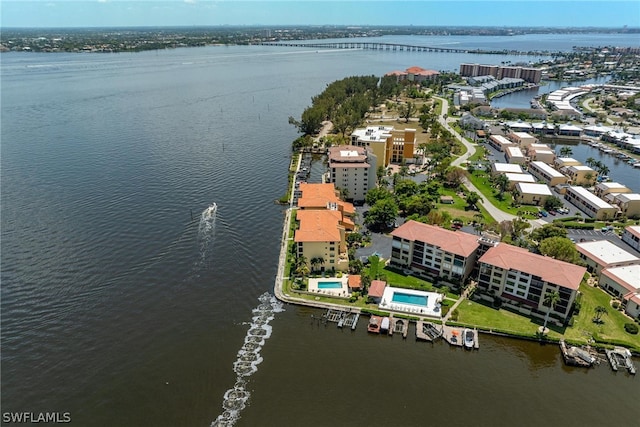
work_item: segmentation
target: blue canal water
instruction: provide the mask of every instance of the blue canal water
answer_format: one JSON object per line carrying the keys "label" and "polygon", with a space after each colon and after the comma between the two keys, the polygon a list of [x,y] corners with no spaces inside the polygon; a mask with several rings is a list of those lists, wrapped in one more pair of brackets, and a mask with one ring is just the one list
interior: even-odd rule
{"label": "blue canal water", "polygon": [[[243,426],[354,425],[418,426],[445,422],[452,425],[635,425],[640,390],[635,379],[602,366],[589,371],[563,366],[557,347],[481,335],[481,352],[463,352],[441,345],[370,336],[362,325],[352,332],[314,322],[322,312],[292,305],[276,311],[262,295],[274,287],[284,210],[273,202],[286,191],[291,141],[298,136],[287,117],[297,117],[329,83],[350,75],[379,75],[414,65],[441,70],[457,70],[461,62],[529,61],[537,58],[406,52],[338,51],[240,46],[199,48],[119,54],[72,54],[2,53],[0,66],[2,120],[0,170],[2,387],[0,401],[3,412],[69,412],[74,426],[206,426],[232,408]],[[426,38],[420,42],[527,49],[580,44],[570,36],[530,37],[510,38]],[[583,43],[624,45],[619,37],[579,35]],[[370,396],[384,396],[384,404],[372,403]],[[206,209],[214,202],[218,205],[215,215]]]}

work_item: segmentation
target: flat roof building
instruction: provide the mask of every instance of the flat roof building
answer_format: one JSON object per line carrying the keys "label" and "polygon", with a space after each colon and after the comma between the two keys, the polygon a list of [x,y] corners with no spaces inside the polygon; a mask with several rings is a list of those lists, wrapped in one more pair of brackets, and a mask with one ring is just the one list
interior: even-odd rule
{"label": "flat roof building", "polygon": [[640,264],[609,268],[603,270],[600,279],[599,285],[608,292],[622,299],[625,312],[631,317],[636,319],[640,318]]}
{"label": "flat roof building", "polygon": [[607,240],[599,240],[599,241],[576,243],[576,248],[580,254],[580,258],[587,264],[587,269],[597,276],[600,276],[601,270],[608,268],[636,264],[640,264],[640,258]]}
{"label": "flat roof building", "polygon": [[375,187],[377,182],[377,158],[370,148],[351,146],[334,146],[329,148],[328,158],[329,162],[329,180],[337,188],[346,190],[348,200],[359,201],[364,201],[368,190]]}
{"label": "flat roof building", "polygon": [[523,148],[527,148],[529,145],[534,144],[538,141],[536,137],[526,132],[515,131],[508,134],[508,138],[515,143],[519,145]]}
{"label": "flat roof building", "polygon": [[633,226],[629,226],[625,227],[621,237],[623,242],[631,246],[635,251],[640,253],[640,225],[635,225]]}
{"label": "flat roof building", "polygon": [[617,215],[618,209],[617,207],[611,205],[593,194],[583,187],[569,186],[565,194],[565,199],[567,200],[590,217],[600,220],[607,219],[613,219]]}
{"label": "flat roof building", "polygon": [[566,176],[554,169],[550,166],[544,162],[540,161],[533,161],[528,165],[528,170],[534,177],[550,186],[555,186],[559,184],[565,184],[568,180]]}
{"label": "flat roof building", "polygon": [[536,179],[532,175],[525,173],[504,173],[509,182],[509,189],[513,189],[517,183],[535,183]]}
{"label": "flat roof building", "polygon": [[628,188],[622,184],[615,182],[601,182],[596,184],[594,188],[594,194],[599,197],[603,197],[610,193],[631,193],[631,189]]}
{"label": "flat roof building", "polygon": [[519,147],[515,146],[509,146],[505,148],[505,155],[508,163],[513,164],[525,164],[525,157]]}
{"label": "flat roof building", "polygon": [[516,173],[520,174],[523,173],[521,166],[516,164],[502,163],[493,163],[491,165],[492,175],[507,173]]}
{"label": "flat roof building", "polygon": [[587,166],[581,165],[575,165],[566,167],[566,173],[569,178],[572,185],[591,185],[596,182],[598,174],[595,170]]}
{"label": "flat roof building", "polygon": [[515,184],[513,197],[518,203],[537,206],[544,205],[546,199],[554,195],[546,184],[530,183],[524,183],[520,182]]}
{"label": "flat roof building", "polygon": [[490,135],[487,141],[492,147],[499,151],[504,152],[507,147],[514,146],[517,144],[500,135]]}

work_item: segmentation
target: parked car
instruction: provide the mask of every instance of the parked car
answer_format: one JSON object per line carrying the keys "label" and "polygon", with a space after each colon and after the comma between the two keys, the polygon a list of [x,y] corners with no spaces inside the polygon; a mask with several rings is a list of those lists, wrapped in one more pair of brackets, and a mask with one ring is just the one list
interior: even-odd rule
{"label": "parked car", "polygon": [[548,213],[553,216],[557,215],[556,214],[556,211],[552,210],[551,209]]}
{"label": "parked car", "polygon": [[548,212],[544,210],[541,210],[539,213],[540,216],[542,217],[546,217],[548,216]]}

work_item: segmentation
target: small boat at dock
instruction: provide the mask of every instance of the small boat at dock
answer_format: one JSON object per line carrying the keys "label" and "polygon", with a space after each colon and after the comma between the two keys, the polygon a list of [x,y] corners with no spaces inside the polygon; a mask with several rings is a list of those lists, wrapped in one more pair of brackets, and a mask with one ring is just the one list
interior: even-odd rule
{"label": "small boat at dock", "polygon": [[464,329],[463,335],[464,343],[464,347],[468,349],[473,349],[475,345],[475,335],[473,330],[469,329]]}
{"label": "small boat at dock", "polygon": [[379,316],[372,315],[369,321],[368,328],[367,326],[367,331],[370,333],[380,333],[380,328],[382,320],[383,319]]}

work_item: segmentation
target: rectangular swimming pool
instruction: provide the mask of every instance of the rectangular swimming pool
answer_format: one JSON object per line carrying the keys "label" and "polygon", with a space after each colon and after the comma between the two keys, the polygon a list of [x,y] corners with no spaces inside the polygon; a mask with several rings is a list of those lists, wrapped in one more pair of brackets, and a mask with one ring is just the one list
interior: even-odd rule
{"label": "rectangular swimming pool", "polygon": [[339,289],[343,286],[342,282],[334,281],[319,281],[317,285],[318,289]]}
{"label": "rectangular swimming pool", "polygon": [[407,304],[409,304],[427,307],[428,297],[424,295],[418,295],[396,292],[393,293],[392,302]]}

